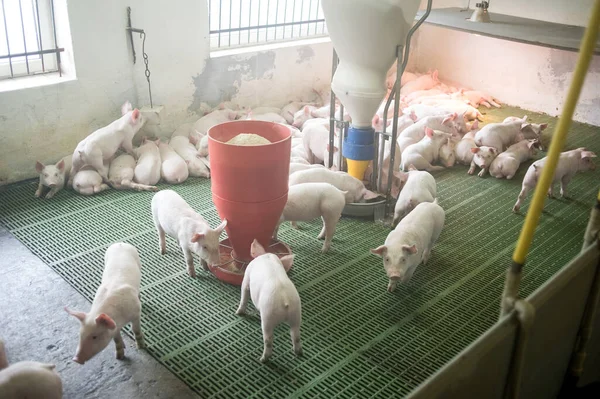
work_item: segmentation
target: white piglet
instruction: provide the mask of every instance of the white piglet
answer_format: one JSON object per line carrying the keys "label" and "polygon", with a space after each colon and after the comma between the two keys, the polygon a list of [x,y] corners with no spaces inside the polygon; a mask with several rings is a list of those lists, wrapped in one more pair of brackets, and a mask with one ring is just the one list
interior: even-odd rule
{"label": "white piglet", "polygon": [[138,183],[153,186],[157,184],[160,180],[161,174],[161,165],[162,165],[160,153],[158,146],[161,140],[151,141],[144,138],[142,145],[134,150],[137,157],[137,163],[134,172],[134,180]]}
{"label": "white piglet", "polygon": [[107,184],[103,183],[103,180],[101,176],[95,169],[88,165],[85,165],[75,174],[72,185],[73,189],[78,193],[84,195],[91,195],[96,194],[109,189],[110,188]]}
{"label": "white piglet", "polygon": [[250,262],[246,268],[241,288],[241,299],[236,314],[244,315],[250,297],[256,308],[260,314],[264,345],[263,353],[259,361],[264,363],[271,357],[273,350],[273,331],[280,323],[285,322],[290,326],[290,332],[294,353],[298,356],[302,355],[300,331],[301,321],[301,301],[296,288],[287,275],[287,271],[293,266],[294,255],[288,255],[281,258],[274,254],[267,253],[255,239],[251,247],[251,254],[254,259]]}
{"label": "white piglet", "polygon": [[318,168],[326,168],[322,165],[318,164],[311,165],[307,164],[292,162],[291,161],[290,166],[289,173],[290,175],[295,172],[302,170]]}
{"label": "white piglet", "polygon": [[69,176],[71,169],[72,156],[66,156],[54,165],[45,165],[38,161],[36,163],[36,171],[40,174],[38,188],[35,194],[35,197],[40,197],[43,195],[46,188],[50,189],[45,196],[46,199],[50,199],[59,191],[64,188],[65,184],[69,179]]}
{"label": "white piglet", "polygon": [[305,183],[314,183],[323,182],[331,184],[341,191],[347,192],[346,197],[346,203],[350,203],[363,202],[369,199],[376,198],[377,194],[366,189],[363,182],[344,172],[340,171],[334,171],[324,168],[313,168],[299,171],[290,175],[289,180],[289,186]]}
{"label": "white piglet", "polygon": [[108,182],[108,170],[109,162],[118,150],[119,148],[123,148],[128,154],[133,154],[132,140],[134,136],[142,127],[144,123],[144,119],[141,112],[137,109],[132,109],[131,103],[127,102],[122,106],[122,117],[113,122],[109,125],[95,131],[78,144],[73,154],[71,175],[68,180],[70,186],[76,173],[85,165],[90,165],[99,173],[104,182]]}
{"label": "white piglet", "polygon": [[471,151],[474,155],[469,169],[467,173],[471,175],[475,172],[477,166],[481,168],[481,170],[478,174],[479,177],[483,177],[490,167],[492,163],[497,156],[499,152],[493,147],[482,146],[472,148]]}
{"label": "white piglet", "polygon": [[329,129],[321,124],[312,124],[305,127],[304,131],[303,142],[303,147],[306,154],[308,162],[312,164],[323,162],[325,157],[324,155],[328,145],[329,139]]}
{"label": "white piglet", "polygon": [[401,179],[405,182],[403,188],[400,192],[394,211],[393,225],[395,226],[420,203],[425,202],[433,202],[436,197],[436,183],[434,177],[429,173],[425,171],[419,171],[410,164],[408,173],[402,173]]}
{"label": "white piglet", "polygon": [[180,157],[171,146],[163,142],[159,142],[158,145],[162,162],[161,167],[161,178],[171,184],[176,184],[184,182],[189,176],[189,172],[187,164],[184,159]]}
{"label": "white piglet", "polygon": [[504,151],[505,149],[523,139],[522,131],[527,129],[530,125],[519,120],[505,123],[489,123],[479,130],[475,135],[475,143],[479,146],[495,147],[500,152]]}
{"label": "white piglet", "polygon": [[117,359],[123,359],[125,347],[121,334],[121,330],[126,324],[131,323],[138,349],[145,348],[144,338],[141,328],[141,307],[140,294],[141,264],[138,251],[134,246],[126,243],[114,243],[106,250],[104,261],[105,265],[101,283],[96,293],[90,311],[86,313],[65,308],[68,313],[78,319],[81,323],[80,334],[80,339],[76,354],[73,360],[79,364],[83,364],[107,347],[111,340],[115,342]]}
{"label": "white piglet", "polygon": [[440,148],[451,136],[450,134],[433,130],[427,127],[425,130],[425,137],[418,142],[409,146],[402,152],[401,169],[405,171],[408,170],[408,165],[414,165],[417,169],[431,171],[443,169],[445,168],[442,166],[435,166],[432,164],[438,160]]}
{"label": "white piglet", "polygon": [[474,154],[471,150],[478,147],[475,143],[474,136],[478,128],[478,122],[476,119],[471,126],[471,130],[463,136],[461,140],[456,143],[455,152],[456,162],[460,163],[464,165],[471,165],[473,158]]}
{"label": "white piglet", "polygon": [[389,233],[383,245],[371,250],[372,253],[383,258],[384,268],[389,279],[387,291],[393,292],[399,282],[408,282],[419,264],[426,264],[431,255],[431,251],[441,232],[445,221],[445,213],[442,207],[437,204],[437,199],[432,202],[423,202],[418,205],[405,217],[399,223],[393,231]]}
{"label": "white piglet", "polygon": [[55,368],[55,364],[48,364],[32,361],[22,361],[0,370],[0,398],[7,399],[40,398],[49,399],[61,399],[63,396],[62,381]]}
{"label": "white piglet", "polygon": [[[287,202],[280,219],[279,224],[285,221],[297,222],[298,221],[309,221],[321,217],[323,221],[323,227],[317,239],[325,239],[321,252],[326,252],[329,250],[336,227],[346,203],[345,197],[348,192],[339,190],[334,186],[328,183],[304,183],[289,187]],[[274,233],[274,238],[277,239],[278,226]]]}
{"label": "white piglet", "polygon": [[[548,191],[548,196],[553,198],[553,186],[560,181],[560,193],[563,198],[567,198],[566,188],[568,184],[577,172],[583,172],[596,169],[593,160],[596,156],[595,152],[589,151],[583,147],[577,149],[561,153],[554,174],[554,176]],[[513,208],[513,212],[519,212],[522,203],[526,197],[529,191],[535,188],[538,182],[548,157],[544,157],[530,165],[522,182],[522,189]]]}
{"label": "white piglet", "polygon": [[511,179],[516,173],[521,163],[533,158],[537,153],[536,147],[538,144],[537,140],[524,140],[512,145],[505,151],[499,154],[492,162],[489,168],[489,174],[496,178],[504,178]]}
{"label": "white piglet", "polygon": [[136,161],[130,154],[122,154],[111,161],[109,169],[109,180],[112,186],[116,189],[132,189],[138,191],[157,191],[158,189],[156,186],[134,183],[134,171],[136,167]]}
{"label": "white piglet", "polygon": [[207,262],[217,265],[220,261],[219,248],[219,238],[228,222],[224,220],[216,229],[212,229],[206,220],[199,214],[195,212],[180,195],[171,190],[163,190],[154,195],[151,205],[153,220],[158,234],[160,254],[166,254],[165,234],[176,239],[184,255],[188,273],[192,277],[196,276],[193,260],[193,253],[199,254],[204,270],[208,268]]}
{"label": "white piglet", "polygon": [[189,174],[189,176],[196,177],[201,177],[210,178],[210,172],[207,166],[208,162],[205,158],[200,156],[197,151],[196,148],[189,137],[181,136],[171,137],[169,144],[182,159],[186,162]]}

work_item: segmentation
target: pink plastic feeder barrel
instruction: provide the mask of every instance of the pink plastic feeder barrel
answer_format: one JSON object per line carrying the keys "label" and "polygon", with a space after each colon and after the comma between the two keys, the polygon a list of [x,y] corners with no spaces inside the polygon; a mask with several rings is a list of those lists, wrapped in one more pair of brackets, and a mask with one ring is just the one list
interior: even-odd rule
{"label": "pink plastic feeder barrel", "polygon": [[[254,239],[273,252],[284,255],[290,252],[287,245],[270,240],[287,201],[290,156],[291,148],[291,132],[286,126],[270,122],[245,120],[228,122],[214,126],[208,131],[213,201],[221,219],[228,219],[226,230],[229,238],[221,243],[221,265],[227,262],[227,257],[231,257],[236,263],[235,267],[229,266],[210,265],[212,271],[220,279],[233,284],[241,284],[245,264],[251,260],[250,247]],[[226,142],[241,133],[250,133],[262,136],[271,142],[270,144],[251,146],[231,145]]]}

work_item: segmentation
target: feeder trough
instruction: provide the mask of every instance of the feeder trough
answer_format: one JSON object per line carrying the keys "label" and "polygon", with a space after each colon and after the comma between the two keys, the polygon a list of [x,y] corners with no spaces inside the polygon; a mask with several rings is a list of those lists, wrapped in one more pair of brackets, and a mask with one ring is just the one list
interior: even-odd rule
{"label": "feeder trough", "polygon": [[[250,253],[251,242],[255,239],[268,251],[281,257],[292,253],[286,244],[271,238],[287,201],[289,168],[291,148],[291,132],[286,126],[270,122],[247,120],[222,123],[211,128],[208,132],[213,201],[221,219],[227,219],[226,231],[228,238],[220,242],[220,264],[208,264],[210,271],[220,280],[235,285],[241,285],[247,264],[252,260]],[[270,144],[258,145],[245,145],[226,144],[229,140],[241,133],[249,133],[258,135],[270,141]]]}

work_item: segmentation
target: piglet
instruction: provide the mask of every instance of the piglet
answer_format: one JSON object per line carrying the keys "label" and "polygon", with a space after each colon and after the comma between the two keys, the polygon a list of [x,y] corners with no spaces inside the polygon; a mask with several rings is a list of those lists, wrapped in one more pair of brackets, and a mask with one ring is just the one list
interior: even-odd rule
{"label": "piglet", "polygon": [[259,114],[254,112],[249,112],[248,115],[247,119],[252,120],[272,122],[283,124],[287,124],[287,122],[285,118],[279,114],[279,109],[277,113],[273,112]]}
{"label": "piglet", "polygon": [[483,177],[488,170],[494,160],[498,155],[498,150],[493,147],[482,146],[480,147],[476,147],[471,149],[471,151],[474,155],[469,169],[467,173],[471,175],[474,173],[477,166],[481,168],[481,170],[478,174],[479,177]]}
{"label": "piglet", "polygon": [[478,122],[476,119],[471,126],[471,130],[463,136],[461,140],[456,143],[455,151],[456,161],[464,165],[471,165],[473,158],[474,154],[471,150],[478,147],[475,143],[474,136],[478,128]]}
{"label": "piglet", "polygon": [[117,189],[132,189],[138,191],[157,191],[158,189],[156,186],[134,183],[134,170],[136,167],[136,161],[130,154],[122,154],[111,161],[109,169],[109,174],[108,176],[112,186]]}
{"label": "piglet", "polygon": [[511,179],[516,173],[521,163],[533,158],[537,153],[536,147],[538,144],[537,140],[523,140],[509,147],[506,151],[499,154],[492,162],[489,169],[489,174],[496,178],[504,178]]}
{"label": "piglet", "polygon": [[304,136],[303,137],[303,147],[306,154],[308,162],[312,164],[323,162],[324,158],[324,153],[328,145],[329,139],[329,128],[321,124],[311,124],[303,129]]}
{"label": "piglet", "polygon": [[161,178],[171,184],[176,184],[184,182],[189,176],[188,167],[184,159],[179,156],[171,146],[166,143],[159,141],[158,146],[162,162],[161,167]]}
{"label": "piglet", "polygon": [[436,86],[439,82],[438,75],[438,71],[436,70],[431,73],[423,75],[415,79],[408,82],[402,86],[401,91],[401,95],[408,95],[416,91],[424,90],[428,90]]}
{"label": "piglet", "polygon": [[448,138],[446,143],[442,144],[440,148],[439,155],[439,160],[444,166],[448,168],[454,166],[456,160],[456,156],[455,152],[457,141],[451,138]]}
{"label": "piglet", "polygon": [[442,166],[433,166],[432,163],[437,161],[439,155],[439,151],[442,144],[448,140],[451,136],[450,134],[439,131],[435,131],[427,127],[425,137],[417,143],[409,146],[403,151],[402,156],[401,169],[405,171],[408,170],[408,166],[412,164],[418,169],[431,171],[443,169],[445,168]]}
{"label": "piglet", "polygon": [[484,146],[493,147],[502,152],[511,145],[514,144],[523,139],[522,131],[528,128],[529,124],[518,121],[503,123],[489,123],[479,130],[475,135],[475,143],[479,146]]}
{"label": "piglet", "polygon": [[[553,198],[553,186],[560,181],[560,193],[563,198],[567,198],[566,188],[568,184],[577,172],[584,172],[590,170],[595,170],[595,165],[592,159],[596,157],[595,153],[583,147],[577,149],[561,153],[558,162],[551,184],[548,191],[548,196]],[[538,182],[547,159],[546,156],[530,165],[523,180],[522,189],[513,208],[513,212],[519,212],[522,203],[530,190],[534,189]]]}
{"label": "piglet", "polygon": [[294,353],[298,356],[302,355],[300,332],[301,320],[301,301],[295,286],[289,278],[287,272],[293,265],[294,255],[288,255],[281,258],[274,254],[267,253],[255,239],[251,246],[251,254],[254,259],[247,265],[241,287],[241,299],[236,314],[241,315],[245,314],[250,295],[255,307],[260,314],[264,345],[264,349],[260,361],[264,363],[271,357],[273,350],[274,330],[280,323],[285,322],[290,326],[290,331]]}
{"label": "piglet", "polygon": [[306,105],[295,113],[292,125],[297,128],[303,130],[303,127],[306,122],[307,121],[313,118],[312,113],[314,111],[318,108],[308,105]]}
{"label": "piglet", "polygon": [[208,161],[199,155],[192,141],[193,138],[181,136],[171,137],[169,144],[175,151],[185,162],[187,165],[189,176],[210,178],[210,172],[207,166]]}
{"label": "piglet", "polygon": [[324,168],[314,168],[295,172],[289,176],[289,187],[297,184],[323,182],[331,184],[341,191],[347,192],[346,197],[346,203],[350,203],[363,202],[370,199],[376,198],[377,194],[366,189],[363,182],[357,179],[345,172],[339,171],[334,171]]}
{"label": "piglet", "polygon": [[315,164],[311,165],[307,164],[292,162],[291,161],[289,169],[289,173],[290,175],[295,172],[302,170],[317,168],[325,168],[325,166],[319,164]]}
{"label": "piglet", "polygon": [[106,250],[104,261],[105,265],[101,283],[97,291],[90,311],[86,313],[65,308],[68,313],[78,319],[81,323],[80,334],[80,341],[73,361],[83,364],[107,347],[111,340],[114,340],[116,347],[116,358],[120,360],[124,359],[124,352],[125,346],[121,334],[121,330],[126,324],[131,323],[138,349],[145,348],[144,338],[141,328],[141,308],[140,293],[141,263],[137,249],[129,243],[114,243]]}
{"label": "piglet", "polygon": [[383,245],[371,250],[372,253],[383,258],[383,262],[389,281],[387,290],[392,293],[399,282],[409,282],[417,266],[421,263],[426,264],[431,255],[431,251],[441,232],[445,221],[445,211],[438,205],[437,199],[432,202],[423,202],[419,204],[406,216],[400,221],[393,231],[389,233]]}
{"label": "piglet", "polygon": [[64,188],[66,181],[68,181],[71,168],[72,156],[66,156],[54,165],[45,165],[38,161],[36,163],[36,171],[40,174],[38,188],[34,196],[40,198],[44,193],[46,187],[50,189],[44,198],[48,199],[52,198],[57,192]]}
{"label": "piglet", "polygon": [[91,195],[96,194],[109,189],[110,188],[107,184],[103,183],[103,179],[97,171],[89,165],[86,165],[78,171],[74,177],[73,182],[73,189],[78,193],[84,195]]}
{"label": "piglet", "polygon": [[285,119],[287,123],[291,125],[294,121],[294,117],[295,113],[299,111],[304,105],[308,105],[306,103],[296,102],[297,101],[292,101],[285,105],[281,110],[281,111],[280,115]]}
{"label": "piglet", "polygon": [[5,368],[0,369],[0,398],[7,399],[39,398],[50,399],[61,399],[63,395],[62,381],[53,364],[48,364],[32,361],[21,361]]}
{"label": "piglet", "polygon": [[230,121],[235,120],[238,115],[237,112],[230,109],[220,109],[212,112],[202,117],[195,122],[193,126],[193,129],[200,134],[206,134],[210,128],[218,124]]}
{"label": "piglet", "polygon": [[166,247],[165,234],[177,240],[185,258],[188,274],[192,277],[196,276],[193,260],[193,253],[199,254],[204,270],[208,269],[207,261],[213,264],[220,264],[219,245],[219,238],[228,222],[224,220],[216,229],[212,229],[206,220],[199,214],[195,212],[180,195],[171,190],[162,190],[153,196],[151,204],[153,220],[158,234],[159,242],[159,247],[161,254],[166,254]]}
{"label": "piglet", "polygon": [[436,197],[436,184],[435,180],[431,174],[425,171],[419,171],[411,164],[407,173],[400,172],[402,181],[405,183],[399,195],[395,206],[393,224],[395,226],[413,209],[420,203],[425,202],[433,202]]}
{"label": "piglet", "polygon": [[132,109],[131,103],[127,102],[122,106],[122,117],[113,122],[107,126],[97,130],[80,142],[77,146],[73,154],[72,161],[72,168],[69,179],[69,185],[71,185],[76,174],[84,165],[88,165],[94,168],[100,175],[104,182],[108,182],[108,170],[109,162],[116,153],[119,148],[123,148],[128,154],[133,154],[132,140],[135,134],[140,130],[144,123],[144,119],[141,113],[138,109]]}
{"label": "piglet", "polygon": [[[323,221],[323,227],[317,239],[325,239],[321,252],[327,252],[330,248],[335,229],[346,203],[345,197],[347,192],[338,189],[334,186],[328,183],[304,183],[289,187],[287,202],[280,219],[279,224],[285,221],[297,222],[298,221],[310,221],[320,217]],[[277,239],[278,226],[274,234],[274,238]]]}
{"label": "piglet", "polygon": [[137,158],[137,163],[134,172],[134,179],[137,183],[152,186],[156,185],[160,181],[161,173],[161,167],[162,163],[160,153],[158,146],[161,140],[151,141],[144,138],[142,145],[134,150]]}

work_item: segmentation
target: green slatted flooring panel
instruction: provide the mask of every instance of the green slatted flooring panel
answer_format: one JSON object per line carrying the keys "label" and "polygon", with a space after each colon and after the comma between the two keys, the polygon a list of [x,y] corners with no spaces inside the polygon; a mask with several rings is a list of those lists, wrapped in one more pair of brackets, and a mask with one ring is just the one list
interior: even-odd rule
{"label": "green slatted flooring panel", "polygon": [[[292,354],[288,328],[280,325],[275,334],[275,353],[270,363],[263,365],[258,362],[263,347],[259,317],[253,306],[245,319],[234,315],[239,301],[239,288],[223,284],[197,266],[198,278],[192,279],[186,274],[183,256],[173,240],[168,239],[168,254],[159,256],[157,238],[151,221],[150,204],[153,193],[108,191],[91,198],[63,191],[50,201],[33,198],[36,182],[25,182],[0,189],[0,221],[35,254],[91,301],[101,278],[104,251],[112,242],[124,240],[138,247],[142,261],[143,325],[149,352],[202,397],[240,398],[311,397],[389,397],[406,395],[491,326],[497,318],[505,271],[524,218],[511,212],[527,166],[523,166],[513,181],[467,176],[466,167],[460,166],[436,174],[440,203],[447,212],[446,224],[429,264],[418,268],[411,282],[401,286],[392,294],[386,292],[387,281],[380,258],[371,255],[368,250],[382,244],[389,230],[371,222],[345,218],[340,221],[330,253],[320,254],[321,242],[316,239],[321,222],[303,223],[300,231],[283,226],[279,237],[290,245],[297,257],[290,275],[302,298],[303,312],[302,333],[304,356],[298,359]],[[576,176],[569,187],[574,200],[548,200],[524,273],[522,295],[530,294],[577,254],[590,210],[599,186],[600,170]],[[219,220],[211,201],[210,181],[192,179],[174,188],[215,226]],[[567,143],[570,148],[585,146],[600,153],[599,128],[575,123]],[[521,116],[525,111],[509,107],[488,111],[487,121],[498,121],[509,115]],[[549,122],[551,132],[556,122],[555,118],[528,113],[534,122]],[[527,211],[531,195],[522,210]]]}

